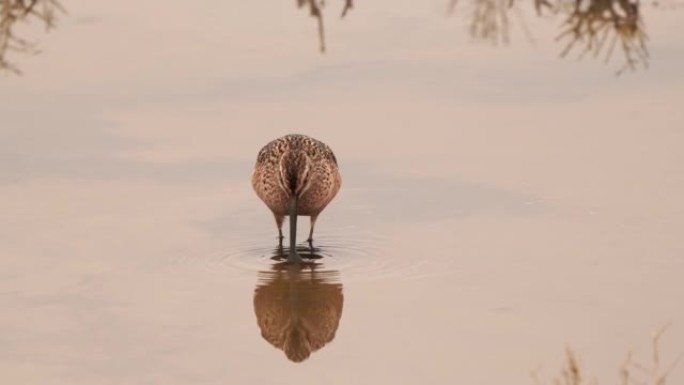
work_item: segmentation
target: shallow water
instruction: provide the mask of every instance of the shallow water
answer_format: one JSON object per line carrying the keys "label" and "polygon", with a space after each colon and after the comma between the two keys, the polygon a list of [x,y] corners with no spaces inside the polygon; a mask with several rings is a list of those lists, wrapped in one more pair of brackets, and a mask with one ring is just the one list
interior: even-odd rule
{"label": "shallow water", "polygon": [[[627,350],[634,348],[635,359],[649,363],[651,334],[669,322],[671,326],[661,339],[663,366],[684,350],[684,311],[681,305],[684,265],[684,133],[680,101],[684,96],[684,44],[681,39],[682,11],[644,7],[650,69],[614,75],[621,61],[558,59],[562,46],[554,42],[560,20],[525,13],[534,42],[514,26],[508,47],[479,43],[467,34],[467,12],[444,17],[447,1],[362,1],[341,21],[332,0],[325,9],[327,53],[319,54],[315,21],[291,2],[274,5],[259,2],[211,1],[200,7],[190,2],[65,2],[70,14],[60,17],[57,28],[46,34],[37,24],[21,26],[23,33],[40,40],[42,54],[10,56],[24,75],[0,74],[0,309],[0,379],[17,384],[419,383],[532,384],[531,371],[547,379],[559,374],[566,344],[578,354],[586,378],[596,376],[601,384],[615,383]],[[283,269],[277,260],[277,233],[272,216],[252,191],[249,181],[257,151],[270,140],[290,132],[306,133],[331,145],[340,163],[343,185],[339,195],[318,219],[313,253],[321,257],[301,270]],[[310,352],[300,364],[289,360],[282,340],[289,334],[293,353]],[[684,382],[684,365],[671,372],[668,383]]]}

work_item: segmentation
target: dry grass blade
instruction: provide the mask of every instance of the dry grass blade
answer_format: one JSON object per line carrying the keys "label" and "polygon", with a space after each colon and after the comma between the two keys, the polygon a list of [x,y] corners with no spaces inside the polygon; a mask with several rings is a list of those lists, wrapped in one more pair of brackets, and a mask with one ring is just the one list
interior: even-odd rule
{"label": "dry grass blade", "polygon": [[[649,366],[634,362],[631,366],[638,369],[649,377],[647,384],[650,385],[663,385],[666,383],[666,379],[681,361],[684,356],[682,353],[663,369],[663,366],[661,362],[660,349],[660,339],[670,326],[668,325],[655,332],[652,338],[652,364]],[[626,383],[629,384],[636,384],[636,382]]]}
{"label": "dry grass blade", "polygon": [[[667,326],[654,333],[652,340],[651,364],[647,366],[634,361],[632,351],[628,352],[625,359],[620,367],[618,372],[619,376],[619,385],[665,385],[668,377],[672,372],[684,358],[684,354],[680,354],[677,358],[667,365],[662,365],[660,351],[660,339],[668,327]],[[597,381],[586,382],[578,361],[575,354],[571,349],[566,347],[565,360],[561,368],[560,375],[553,377],[550,383],[556,385],[588,385]],[[544,385],[547,383],[538,377],[538,370],[532,371],[532,378],[535,385]],[[633,373],[634,369],[639,372]]]}
{"label": "dry grass blade", "polygon": [[631,377],[630,378],[629,367],[631,366],[632,362],[632,351],[630,350],[627,354],[625,360],[620,368],[619,373],[619,380],[620,380],[619,384],[622,385],[629,385]]}
{"label": "dry grass blade", "polygon": [[572,350],[568,347],[566,347],[566,360],[567,358],[566,366],[563,371],[563,376],[567,384],[578,385],[581,383],[582,379],[578,362]]}

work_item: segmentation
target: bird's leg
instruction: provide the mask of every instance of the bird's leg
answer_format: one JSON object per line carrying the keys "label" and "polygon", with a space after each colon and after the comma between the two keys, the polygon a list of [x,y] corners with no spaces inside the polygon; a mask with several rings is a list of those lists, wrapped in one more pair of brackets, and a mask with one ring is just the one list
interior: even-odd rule
{"label": "bird's leg", "polygon": [[310,220],[310,230],[309,235],[307,240],[311,245],[313,241],[312,235],[313,235],[315,223],[317,219],[318,214],[313,214],[315,215],[311,215]]}
{"label": "bird's leg", "polygon": [[281,241],[277,249],[277,255],[272,258],[273,259],[277,260],[281,260],[285,258],[285,252]]}
{"label": "bird's leg", "polygon": [[293,263],[299,263],[303,262],[296,250],[296,235],[297,213],[297,196],[290,198],[289,210],[290,222],[290,250],[288,258],[288,262]]}
{"label": "bird's leg", "polygon": [[274,214],[275,219],[278,230],[279,240],[279,246],[282,247],[284,237],[282,233],[282,227],[284,219],[284,215],[280,215]]}

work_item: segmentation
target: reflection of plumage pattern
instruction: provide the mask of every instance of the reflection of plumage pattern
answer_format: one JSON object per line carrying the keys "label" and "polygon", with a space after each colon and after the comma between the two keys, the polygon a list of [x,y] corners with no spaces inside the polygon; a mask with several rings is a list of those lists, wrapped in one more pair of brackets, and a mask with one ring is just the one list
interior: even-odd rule
{"label": "reflection of plumage pattern", "polygon": [[252,186],[259,197],[269,208],[273,212],[281,236],[281,229],[285,214],[289,215],[288,211],[290,199],[296,195],[298,199],[297,206],[297,215],[310,216],[311,220],[310,241],[317,216],[332,200],[340,189],[341,179],[336,159],[331,149],[325,144],[315,139],[303,135],[291,134],[272,141],[262,148],[258,155],[252,178]]}
{"label": "reflection of plumage pattern", "polygon": [[296,362],[304,361],[313,353],[334,339],[342,313],[343,303],[342,284],[335,283],[338,273],[333,271],[326,272],[302,271],[302,267],[297,265],[289,265],[272,271],[259,273],[261,282],[255,291],[254,306],[257,322],[261,330],[262,337],[274,346],[284,351],[289,360]]}

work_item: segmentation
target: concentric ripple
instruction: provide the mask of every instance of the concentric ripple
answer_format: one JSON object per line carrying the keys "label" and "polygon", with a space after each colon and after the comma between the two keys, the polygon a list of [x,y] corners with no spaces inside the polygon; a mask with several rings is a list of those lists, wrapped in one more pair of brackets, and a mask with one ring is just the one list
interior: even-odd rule
{"label": "concentric ripple", "polygon": [[[396,250],[392,250],[392,243],[389,238],[375,235],[358,234],[348,230],[343,233],[322,233],[316,237],[312,247],[306,242],[299,243],[296,250],[307,261],[319,266],[323,269],[339,271],[345,282],[390,279],[401,279],[408,280],[443,275],[451,269],[447,266],[436,266],[434,261],[409,257]],[[215,273],[237,276],[250,276],[260,271],[269,270],[274,264],[283,263],[287,256],[287,246],[279,248],[272,232],[266,233],[252,234],[237,241],[239,246],[227,252],[213,254],[198,258],[193,258],[194,262]]]}

